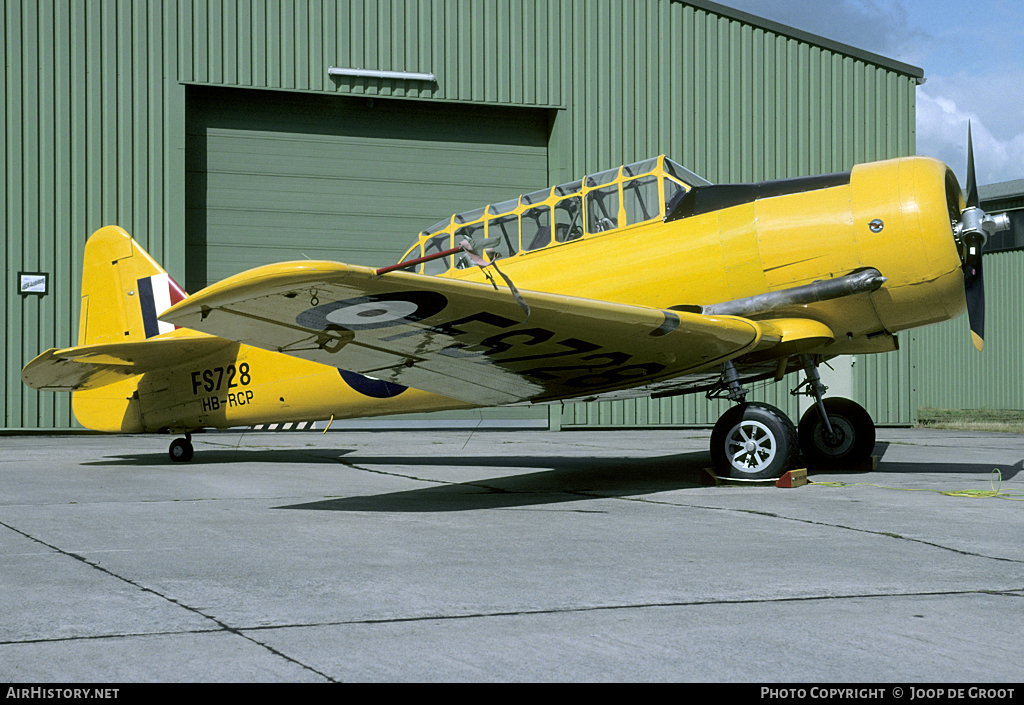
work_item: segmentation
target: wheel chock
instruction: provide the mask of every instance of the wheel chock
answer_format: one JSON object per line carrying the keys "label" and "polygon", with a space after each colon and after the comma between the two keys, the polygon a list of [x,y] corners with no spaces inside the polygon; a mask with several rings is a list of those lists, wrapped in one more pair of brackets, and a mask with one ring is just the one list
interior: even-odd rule
{"label": "wheel chock", "polygon": [[865,459],[855,470],[861,472],[869,472],[876,471],[878,467],[878,455],[871,455],[870,457]]}
{"label": "wheel chock", "polygon": [[[752,480],[737,478],[724,478],[717,475],[714,468],[704,468],[701,474],[701,486],[719,486],[727,484],[739,484],[766,485],[774,481],[770,479]],[[774,482],[776,487],[783,488],[799,487],[810,483],[807,477],[807,470],[802,468],[788,471]]]}
{"label": "wheel chock", "polygon": [[716,475],[714,468],[704,468],[701,474],[701,486],[717,486],[723,484],[723,480]]}
{"label": "wheel chock", "polygon": [[807,469],[796,469],[785,472],[775,483],[776,487],[781,488],[792,488],[802,486],[808,484],[807,473]]}

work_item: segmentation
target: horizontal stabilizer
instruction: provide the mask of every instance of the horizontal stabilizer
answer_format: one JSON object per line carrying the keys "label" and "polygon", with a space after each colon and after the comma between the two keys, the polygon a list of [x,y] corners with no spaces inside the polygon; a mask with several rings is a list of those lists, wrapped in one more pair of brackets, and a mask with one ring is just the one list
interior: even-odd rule
{"label": "horizontal stabilizer", "polygon": [[43,391],[76,391],[94,389],[154,370],[197,359],[232,345],[231,341],[190,333],[186,336],[181,334],[171,337],[130,342],[104,343],[48,350],[38,356],[25,366],[22,372],[22,380],[27,386]]}

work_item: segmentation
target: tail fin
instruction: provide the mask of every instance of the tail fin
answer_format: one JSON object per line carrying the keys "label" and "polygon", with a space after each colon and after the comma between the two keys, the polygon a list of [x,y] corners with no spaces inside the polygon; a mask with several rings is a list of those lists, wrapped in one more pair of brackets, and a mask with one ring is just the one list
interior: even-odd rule
{"label": "tail fin", "polygon": [[[172,304],[188,296],[151,257],[119,226],[107,226],[92,234],[85,246],[78,346],[141,341],[172,329],[171,325],[159,323],[156,316]],[[80,389],[72,393],[72,407],[77,420],[86,427],[102,431],[136,433],[145,430],[137,390],[138,376],[130,376],[119,380],[115,374],[114,380],[95,388]]]}
{"label": "tail fin", "polygon": [[86,243],[84,260],[80,323],[78,345],[143,340],[174,329],[171,325],[159,322],[156,316],[188,295],[130,236],[125,230],[117,226],[107,226],[95,232]]}

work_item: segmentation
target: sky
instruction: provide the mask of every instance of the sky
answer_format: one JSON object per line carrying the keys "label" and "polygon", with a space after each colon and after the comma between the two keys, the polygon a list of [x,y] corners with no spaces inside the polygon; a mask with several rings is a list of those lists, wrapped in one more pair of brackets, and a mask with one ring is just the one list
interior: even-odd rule
{"label": "sky", "polygon": [[1024,178],[1024,3],[1019,0],[714,0],[721,4],[924,69],[925,83],[917,88],[917,153],[943,160],[954,170],[961,184],[965,184],[967,125],[971,125],[978,183],[982,185]]}

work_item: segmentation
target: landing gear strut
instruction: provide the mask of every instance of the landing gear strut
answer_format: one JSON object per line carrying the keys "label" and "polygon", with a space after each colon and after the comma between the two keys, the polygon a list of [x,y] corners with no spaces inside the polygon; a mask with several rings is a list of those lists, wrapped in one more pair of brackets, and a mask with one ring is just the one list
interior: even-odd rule
{"label": "landing gear strut", "polygon": [[770,479],[782,475],[795,459],[798,444],[797,431],[790,419],[779,408],[763,403],[744,401],[748,391],[739,384],[737,371],[731,361],[724,364],[720,382],[707,396],[711,398],[724,397],[739,403],[723,414],[715,425],[711,437],[711,455],[716,469],[721,476],[742,479]]}
{"label": "landing gear strut", "polygon": [[719,476],[737,479],[772,479],[780,476],[795,463],[799,451],[808,466],[832,469],[844,469],[858,467],[870,456],[875,444],[875,428],[869,414],[857,403],[845,398],[823,398],[827,388],[822,384],[817,368],[818,361],[807,355],[801,359],[807,377],[791,394],[807,394],[815,399],[815,404],[802,417],[798,427],[777,407],[762,403],[744,401],[748,391],[740,385],[738,372],[730,361],[725,364],[718,384],[707,394],[708,398],[726,398],[738,404],[723,414],[715,425],[711,437],[711,456]]}
{"label": "landing gear strut", "polygon": [[[801,453],[805,462],[808,466],[832,469],[848,469],[858,467],[870,456],[875,444],[875,429],[873,421],[867,411],[854,401],[843,398],[822,398],[827,388],[821,382],[815,361],[807,356],[803,359],[807,379],[791,393],[796,394],[803,393],[815,398],[815,405],[803,414],[798,427]],[[805,386],[807,391],[800,391]]]}
{"label": "landing gear strut", "polygon": [[177,462],[187,462],[191,460],[193,456],[194,450],[191,440],[191,433],[186,433],[184,438],[175,439],[170,445],[169,450],[169,455],[171,460]]}

